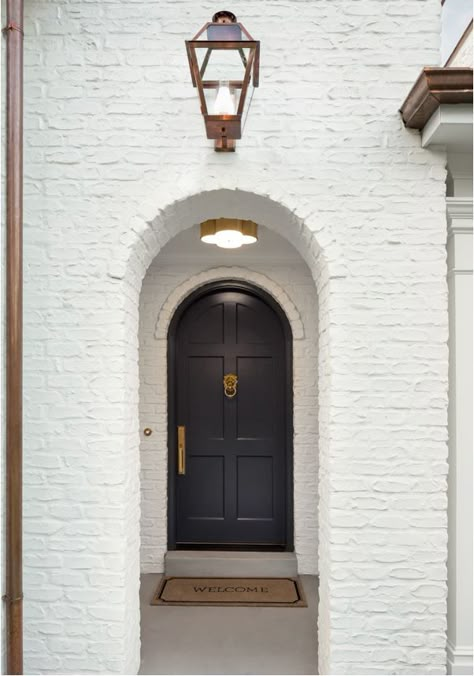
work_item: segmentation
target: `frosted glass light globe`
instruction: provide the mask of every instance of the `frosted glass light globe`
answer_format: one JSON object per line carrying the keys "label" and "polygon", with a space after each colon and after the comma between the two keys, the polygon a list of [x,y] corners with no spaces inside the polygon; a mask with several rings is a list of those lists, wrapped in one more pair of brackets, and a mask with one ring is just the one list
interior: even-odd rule
{"label": "frosted glass light globe", "polygon": [[243,243],[243,236],[241,232],[234,230],[221,230],[215,234],[214,238],[214,242],[218,247],[225,248],[240,248]]}
{"label": "frosted glass light globe", "polygon": [[220,81],[213,109],[213,115],[235,115],[235,104],[234,97],[231,93],[228,81]]}

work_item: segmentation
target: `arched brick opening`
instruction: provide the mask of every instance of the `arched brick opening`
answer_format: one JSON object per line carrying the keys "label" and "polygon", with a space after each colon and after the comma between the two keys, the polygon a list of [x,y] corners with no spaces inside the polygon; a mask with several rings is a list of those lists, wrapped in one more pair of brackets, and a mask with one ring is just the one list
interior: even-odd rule
{"label": "arched brick opening", "polygon": [[[123,285],[124,309],[124,374],[129,390],[129,404],[131,412],[129,416],[126,455],[129,466],[129,484],[126,488],[128,520],[133,524],[124,554],[127,560],[128,577],[125,587],[127,613],[130,618],[129,643],[130,647],[129,664],[139,664],[139,614],[138,595],[139,573],[139,504],[140,494],[138,474],[139,470],[138,387],[138,342],[137,338],[139,297],[142,281],[151,262],[169,240],[183,230],[199,222],[225,213],[230,217],[249,218],[283,236],[297,249],[309,267],[319,297],[319,351],[318,380],[320,477],[319,482],[319,558],[320,592],[318,625],[319,657],[319,671],[326,674],[329,657],[329,631],[330,613],[328,575],[329,561],[329,543],[327,535],[327,517],[329,486],[328,458],[329,442],[330,368],[329,314],[331,293],[328,260],[338,277],[345,275],[340,259],[336,264],[338,253],[329,234],[322,231],[315,215],[304,218],[271,197],[248,192],[222,189],[192,195],[173,203],[161,210],[156,217],[148,221],[143,218],[134,218],[128,237],[122,238],[121,245],[109,265],[109,278]],[[328,251],[322,251],[320,240],[327,242]]]}
{"label": "arched brick opening", "polygon": [[[317,295],[313,285],[314,295],[309,286],[295,287],[289,280],[310,278],[307,266],[301,261],[302,270],[284,279],[289,285],[286,291],[279,282],[280,267],[269,268],[265,274],[249,267],[234,265],[206,268],[183,280],[177,276],[176,286],[170,288],[170,266],[163,267],[167,256],[165,251],[151,263],[144,280],[140,300],[140,428],[151,427],[154,434],[150,437],[140,436],[141,478],[141,573],[162,573],[163,560],[167,547],[167,489],[166,480],[168,461],[167,421],[168,405],[167,381],[163,376],[168,369],[167,352],[168,327],[177,309],[186,298],[201,287],[213,282],[230,281],[243,281],[267,293],[275,300],[288,320],[292,332],[293,373],[292,383],[293,399],[294,499],[294,520],[295,548],[300,574],[316,575],[318,571],[318,522],[316,489],[318,478],[318,394],[316,384],[318,361]],[[180,273],[173,267],[173,278]],[[302,288],[306,296],[303,303]]]}
{"label": "arched brick opening", "polygon": [[267,276],[250,269],[236,266],[213,268],[193,276],[179,286],[169,295],[161,309],[156,321],[155,338],[160,341],[166,340],[169,324],[175,311],[186,297],[202,286],[211,282],[223,280],[249,281],[254,285],[268,292],[281,307],[285,313],[291,326],[294,340],[301,340],[305,334],[303,323],[298,309],[283,288]]}

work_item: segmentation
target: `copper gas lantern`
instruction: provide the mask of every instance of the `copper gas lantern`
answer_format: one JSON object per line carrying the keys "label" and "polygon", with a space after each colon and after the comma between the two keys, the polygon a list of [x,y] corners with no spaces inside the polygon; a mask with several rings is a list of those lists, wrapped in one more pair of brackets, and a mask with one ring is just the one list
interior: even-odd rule
{"label": "copper gas lantern", "polygon": [[242,137],[242,131],[252,97],[254,88],[258,86],[260,41],[255,41],[242,24],[238,22],[235,15],[228,11],[220,11],[214,15],[212,21],[205,24],[192,40],[185,41],[193,86],[197,88],[206,129],[207,137],[215,141],[215,150],[221,152],[235,152],[235,142]]}

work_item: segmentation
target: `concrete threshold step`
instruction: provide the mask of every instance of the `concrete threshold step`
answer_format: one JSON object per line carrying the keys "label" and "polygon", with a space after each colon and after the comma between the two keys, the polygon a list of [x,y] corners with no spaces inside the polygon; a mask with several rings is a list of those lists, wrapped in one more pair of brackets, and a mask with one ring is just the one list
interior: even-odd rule
{"label": "concrete threshold step", "polygon": [[297,560],[295,552],[247,552],[225,551],[201,551],[181,550],[179,551],[168,551],[165,555],[165,575],[169,576],[192,577],[293,577],[297,575]]}

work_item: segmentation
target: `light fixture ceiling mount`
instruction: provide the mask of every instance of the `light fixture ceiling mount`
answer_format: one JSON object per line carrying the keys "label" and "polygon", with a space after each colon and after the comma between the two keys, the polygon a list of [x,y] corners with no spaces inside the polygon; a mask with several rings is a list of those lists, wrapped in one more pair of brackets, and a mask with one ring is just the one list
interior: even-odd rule
{"label": "light fixture ceiling mount", "polygon": [[224,248],[238,248],[244,245],[254,243],[258,240],[257,231],[257,224],[252,221],[229,218],[217,218],[208,220],[200,224],[200,237],[202,242],[210,244],[215,244],[219,247]]}

